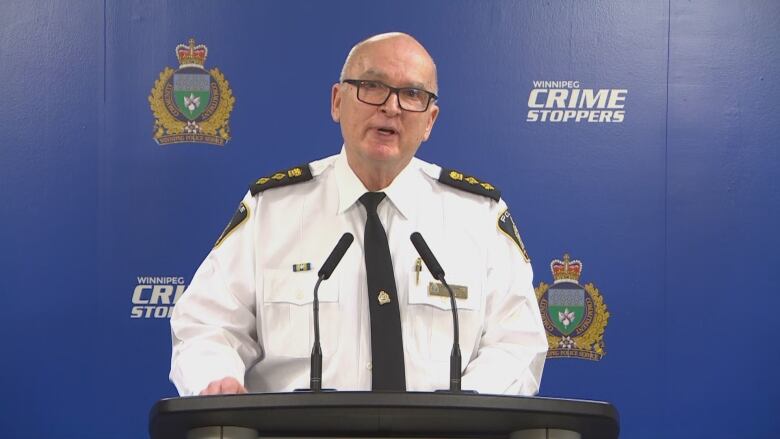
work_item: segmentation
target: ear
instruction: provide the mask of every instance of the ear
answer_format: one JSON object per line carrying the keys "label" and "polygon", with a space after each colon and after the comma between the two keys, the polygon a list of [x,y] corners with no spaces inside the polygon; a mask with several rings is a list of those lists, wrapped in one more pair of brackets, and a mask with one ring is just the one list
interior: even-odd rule
{"label": "ear", "polygon": [[425,131],[423,137],[423,141],[427,141],[430,136],[433,126],[437,118],[440,110],[437,104],[433,103],[430,112],[429,117]]}
{"label": "ear", "polygon": [[331,105],[331,113],[333,121],[337,123],[340,121],[340,108],[341,100],[340,85],[341,84],[337,83],[332,86]]}

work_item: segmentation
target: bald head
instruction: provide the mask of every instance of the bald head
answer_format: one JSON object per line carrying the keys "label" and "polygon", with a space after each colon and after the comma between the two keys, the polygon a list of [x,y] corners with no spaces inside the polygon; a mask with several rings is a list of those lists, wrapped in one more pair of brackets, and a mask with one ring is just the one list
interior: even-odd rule
{"label": "bald head", "polygon": [[[331,115],[333,120],[340,124],[348,164],[368,190],[377,191],[387,187],[412,159],[422,142],[427,141],[440,110],[434,97],[415,92],[409,93],[408,89],[420,89],[437,94],[436,68],[431,57],[422,45],[409,35],[400,33],[377,35],[359,43],[351,50],[343,68],[340,81],[331,87]],[[427,97],[427,107],[421,111],[409,110],[403,106],[410,96]],[[387,91],[383,103],[375,91]],[[361,96],[361,91],[374,94]]]}
{"label": "bald head", "polygon": [[[361,72],[363,67],[367,64],[367,58],[373,53],[373,49],[378,47],[389,48],[398,53],[402,53],[406,56],[412,56],[418,58],[421,63],[430,69],[429,79],[427,80],[424,88],[438,95],[438,87],[436,66],[432,58],[425,48],[414,38],[410,35],[399,32],[391,32],[376,35],[368,38],[356,44],[350,51],[343,66],[340,77],[340,81],[353,77],[357,72]],[[398,59],[403,59],[400,55]]]}

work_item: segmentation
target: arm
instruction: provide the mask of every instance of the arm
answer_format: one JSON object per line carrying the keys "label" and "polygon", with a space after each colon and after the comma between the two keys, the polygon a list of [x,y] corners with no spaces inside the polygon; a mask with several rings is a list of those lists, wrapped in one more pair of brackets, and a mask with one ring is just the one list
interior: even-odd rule
{"label": "arm", "polygon": [[262,350],[257,341],[255,310],[254,235],[256,211],[260,198],[247,194],[242,201],[246,208],[246,218],[231,229],[210,253],[198,269],[189,286],[175,306],[171,319],[171,329],[173,345],[170,378],[182,396],[202,393],[242,391],[245,371],[260,359]]}
{"label": "arm", "polygon": [[[532,283],[532,267],[517,241],[502,231],[496,223],[507,208],[504,202],[500,201],[491,209],[493,220],[488,257],[485,322],[478,349],[467,366],[462,380],[464,389],[474,389],[483,393],[533,395],[538,392],[548,346],[546,336]],[[504,222],[503,227],[513,230]],[[504,220],[513,221],[505,216]]]}

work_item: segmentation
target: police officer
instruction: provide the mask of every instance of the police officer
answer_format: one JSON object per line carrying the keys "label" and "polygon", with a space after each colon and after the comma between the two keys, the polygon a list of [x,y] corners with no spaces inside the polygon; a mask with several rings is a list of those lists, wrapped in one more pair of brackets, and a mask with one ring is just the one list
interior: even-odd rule
{"label": "police officer", "polygon": [[175,307],[171,321],[173,344],[171,379],[182,395],[283,391],[308,387],[312,338],[312,292],[318,268],[343,233],[351,232],[356,238],[330,279],[322,283],[319,292],[323,358],[323,386],[342,390],[432,390],[448,388],[452,324],[449,298],[424,265],[408,238],[412,232],[420,232],[436,254],[456,292],[460,323],[460,343],[463,354],[463,388],[488,393],[533,395],[538,391],[547,348],[547,343],[532,285],[531,265],[509,211],[496,188],[474,176],[421,161],[414,156],[421,143],[428,139],[438,115],[436,66],[425,48],[408,34],[393,33],[374,36],[357,44],[347,57],[339,82],[332,87],[331,115],[340,125],[344,142],[340,154],[260,177],[250,188],[234,216]]}

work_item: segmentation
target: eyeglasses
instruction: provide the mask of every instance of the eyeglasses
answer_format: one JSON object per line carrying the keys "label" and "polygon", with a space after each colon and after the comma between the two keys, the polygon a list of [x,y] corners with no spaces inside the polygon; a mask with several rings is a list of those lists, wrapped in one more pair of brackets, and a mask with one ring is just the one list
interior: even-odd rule
{"label": "eyeglasses", "polygon": [[342,82],[350,84],[357,88],[357,96],[358,100],[364,103],[377,106],[384,105],[387,100],[392,93],[396,94],[400,108],[406,111],[413,112],[425,112],[428,108],[431,101],[438,99],[437,95],[431,92],[421,89],[410,87],[397,88],[389,86],[379,81],[369,80],[344,79]]}

